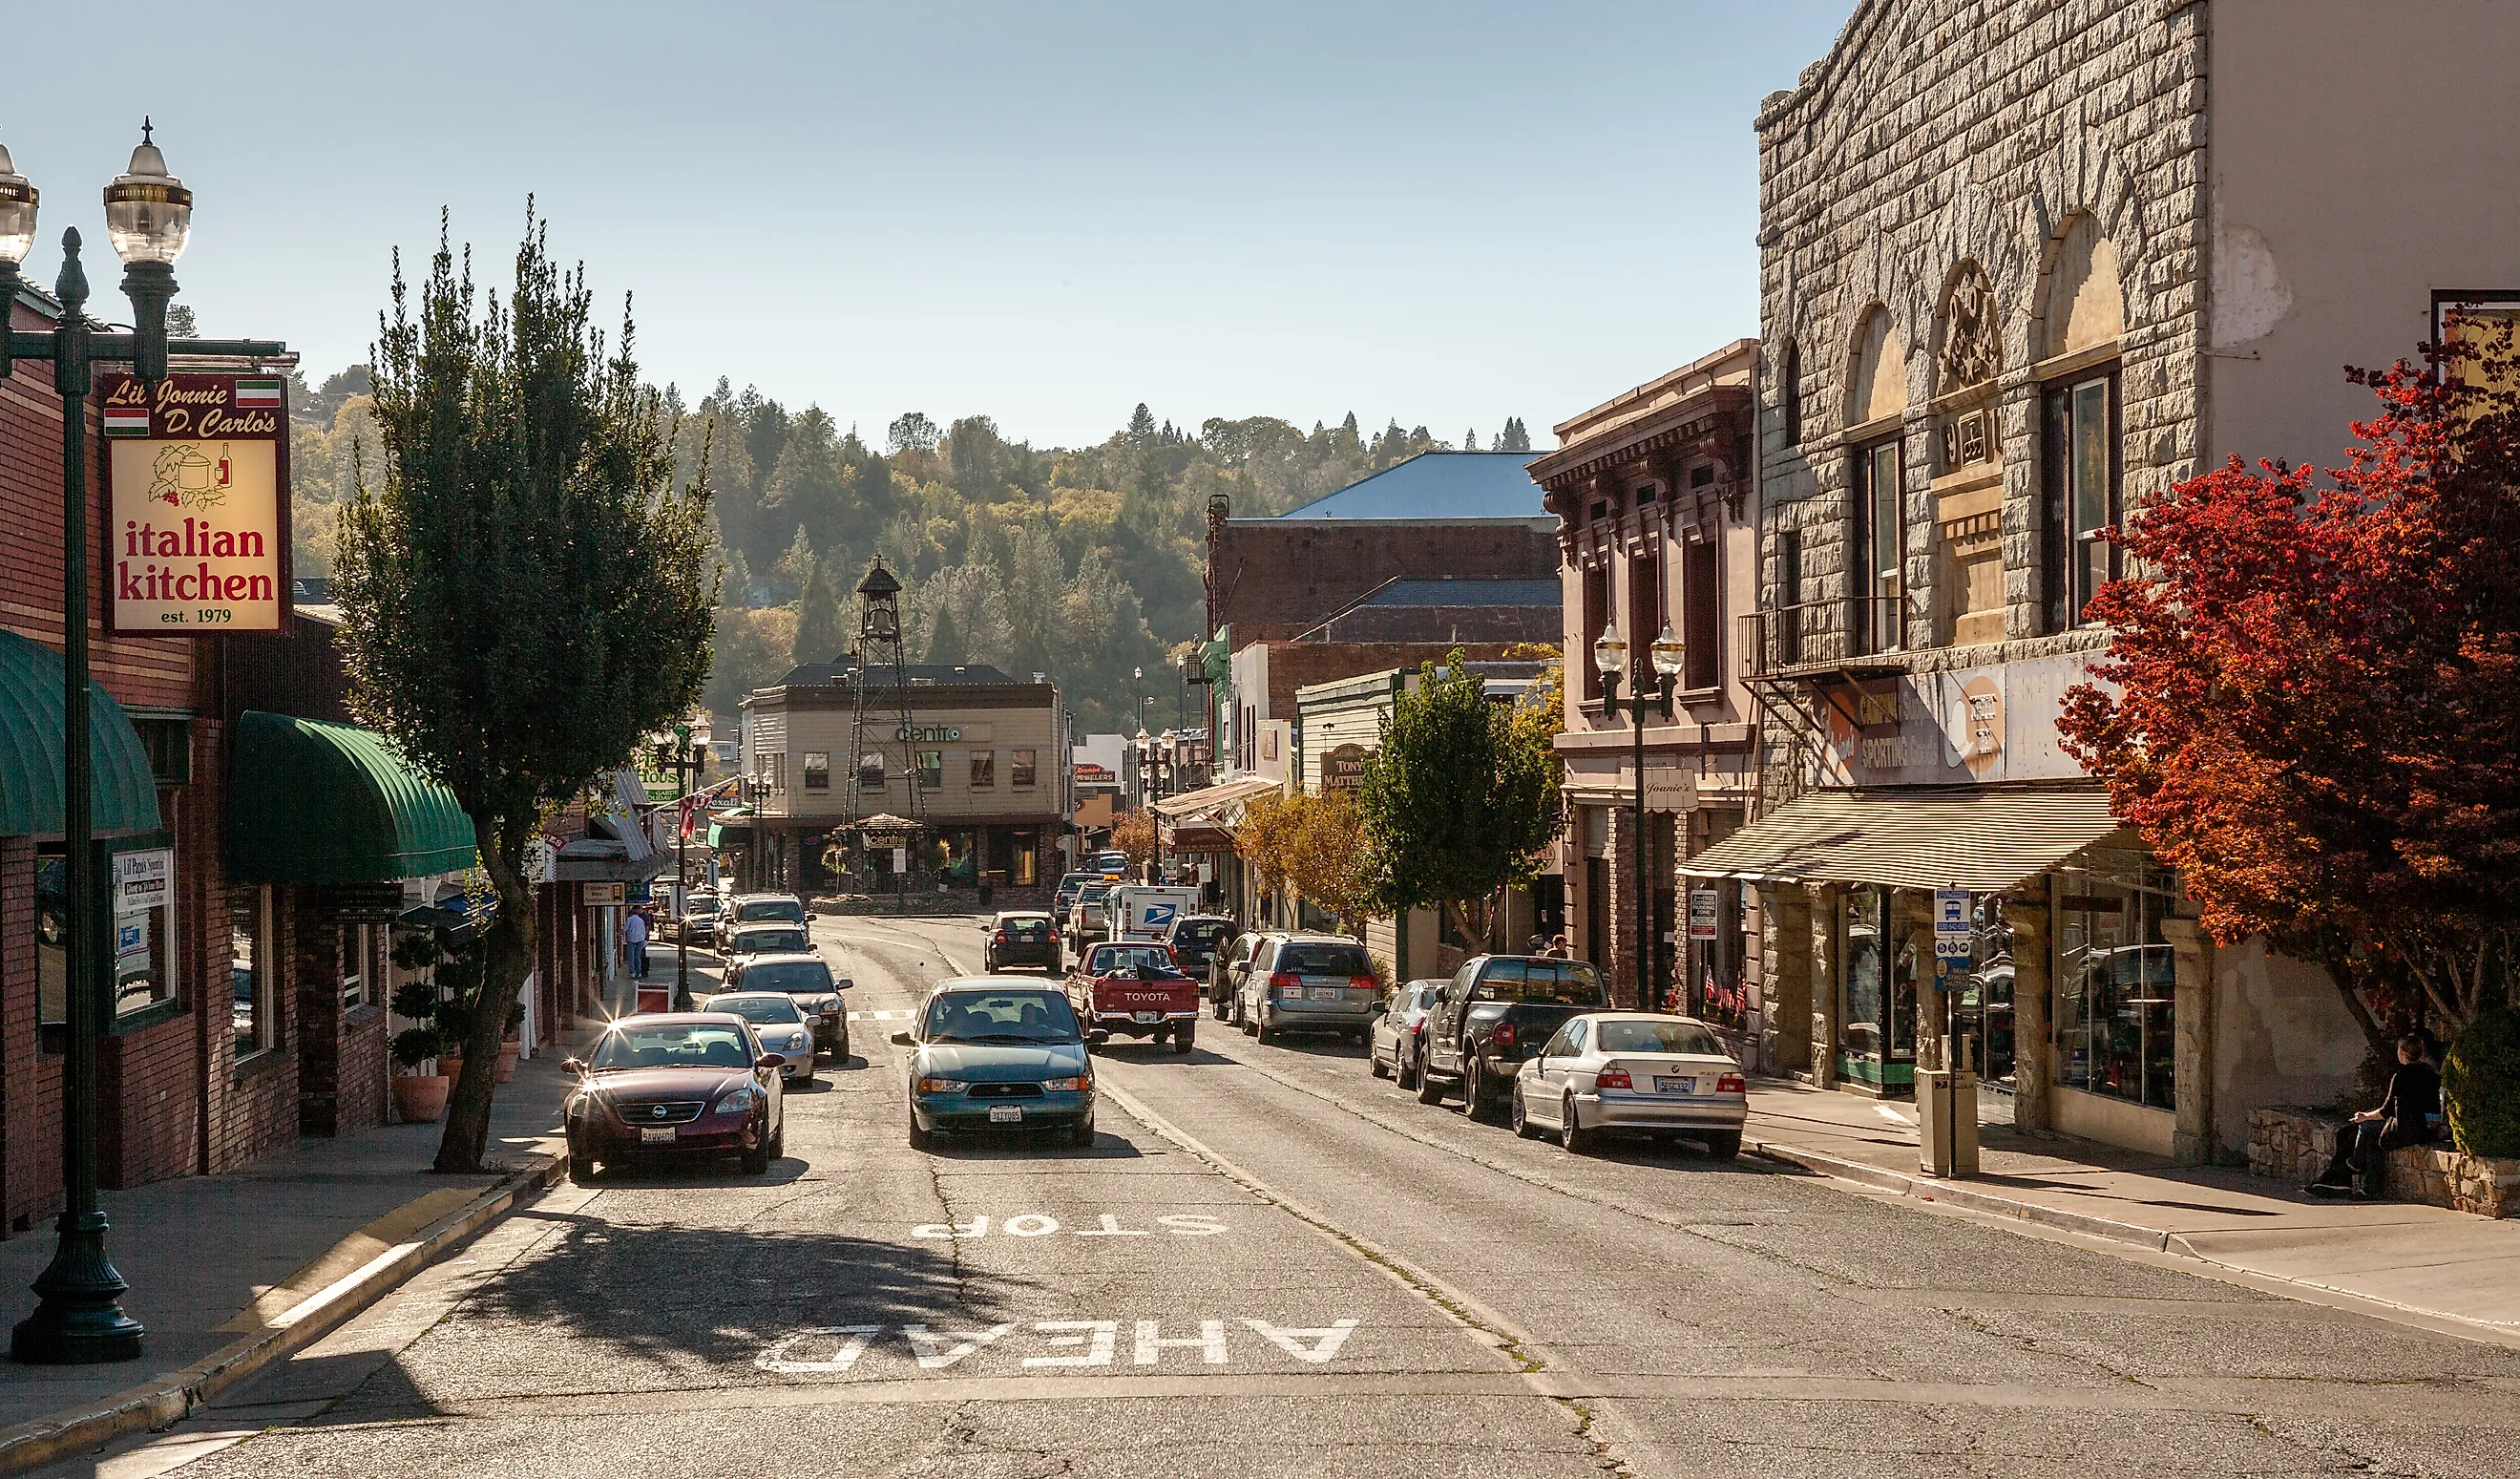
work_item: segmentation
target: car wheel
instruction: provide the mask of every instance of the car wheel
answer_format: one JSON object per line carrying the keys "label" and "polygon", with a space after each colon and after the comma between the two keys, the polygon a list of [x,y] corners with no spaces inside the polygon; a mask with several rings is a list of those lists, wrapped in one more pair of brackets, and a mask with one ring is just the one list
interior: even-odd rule
{"label": "car wheel", "polygon": [[1395,1043],[1394,1055],[1396,1083],[1401,1089],[1410,1090],[1417,1088],[1421,1081],[1422,1067],[1413,1058],[1408,1055],[1404,1046]]}
{"label": "car wheel", "polygon": [[1075,1125],[1069,1132],[1069,1142],[1073,1147],[1083,1149],[1091,1148],[1096,1144],[1097,1134],[1094,1120],[1090,1118]]}
{"label": "car wheel", "polygon": [[934,1145],[934,1132],[921,1126],[913,1110],[910,1114],[908,1137],[911,1148],[923,1152],[932,1150]]}
{"label": "car wheel", "polygon": [[1374,1078],[1381,1079],[1390,1077],[1390,1071],[1384,1063],[1378,1051],[1369,1038],[1368,1046],[1370,1074]]}
{"label": "car wheel", "polygon": [[754,1149],[743,1151],[741,1161],[741,1169],[743,1175],[756,1176],[767,1174],[773,1153],[770,1139],[765,1135]]}
{"label": "car wheel", "polygon": [[1719,1161],[1732,1161],[1737,1158],[1741,1147],[1742,1132],[1738,1131],[1709,1133],[1704,1139],[1710,1156]]}
{"label": "car wheel", "polygon": [[834,1066],[846,1066],[852,1056],[849,1037],[844,1032],[840,1038],[837,1045],[833,1051]]}
{"label": "car wheel", "polygon": [[1594,1147],[1596,1132],[1585,1130],[1580,1127],[1574,1102],[1571,1095],[1561,1101],[1560,1142],[1563,1149],[1570,1154],[1579,1155],[1590,1154]]}
{"label": "car wheel", "polygon": [[573,1144],[568,1153],[568,1174],[571,1181],[582,1186],[595,1184],[599,1178],[598,1164],[593,1156],[581,1153]]}
{"label": "car wheel", "polygon": [[1216,998],[1211,1001],[1211,1010],[1214,1019],[1220,1022],[1228,1021],[1228,1009],[1226,1001],[1222,998]]}
{"label": "car wheel", "polygon": [[1520,1138],[1532,1138],[1535,1132],[1528,1119],[1525,1099],[1518,1082],[1509,1094],[1509,1123],[1514,1134]]}
{"label": "car wheel", "polygon": [[1443,1084],[1433,1076],[1422,1056],[1418,1060],[1417,1072],[1417,1098],[1421,1104],[1440,1105],[1444,1098]]}
{"label": "car wheel", "polygon": [[1489,1116],[1489,1090],[1481,1059],[1473,1053],[1466,1057],[1463,1069],[1462,1089],[1465,1117],[1474,1122],[1481,1122]]}
{"label": "car wheel", "polygon": [[1192,1051],[1195,1035],[1193,1030],[1186,1024],[1174,1031],[1172,1039],[1172,1049],[1175,1055],[1186,1055]]}
{"label": "car wheel", "polygon": [[1260,1043],[1266,1045],[1275,1042],[1279,1035],[1277,1031],[1264,1024],[1255,1022],[1252,1031]]}
{"label": "car wheel", "polygon": [[783,1158],[785,1154],[785,1129],[784,1116],[778,1131],[771,1135],[766,1148],[768,1158],[773,1159]]}

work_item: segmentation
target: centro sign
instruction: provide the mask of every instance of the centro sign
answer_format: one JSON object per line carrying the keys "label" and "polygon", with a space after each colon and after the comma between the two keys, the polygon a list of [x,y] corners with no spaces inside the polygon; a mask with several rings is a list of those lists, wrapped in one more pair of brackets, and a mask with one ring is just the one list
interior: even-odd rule
{"label": "centro sign", "polygon": [[940,725],[923,726],[904,725],[897,729],[894,738],[897,743],[935,743],[959,741],[963,738],[963,730],[960,726]]}

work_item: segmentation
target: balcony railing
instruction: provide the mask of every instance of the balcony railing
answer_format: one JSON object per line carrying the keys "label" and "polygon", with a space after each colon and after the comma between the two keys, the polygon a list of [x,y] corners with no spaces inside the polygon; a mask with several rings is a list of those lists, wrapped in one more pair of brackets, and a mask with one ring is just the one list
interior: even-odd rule
{"label": "balcony railing", "polygon": [[1764,610],[1739,617],[1740,638],[1737,644],[1744,678],[1756,678],[1807,669],[1836,665],[1906,649],[1906,601],[1899,595],[1831,598]]}

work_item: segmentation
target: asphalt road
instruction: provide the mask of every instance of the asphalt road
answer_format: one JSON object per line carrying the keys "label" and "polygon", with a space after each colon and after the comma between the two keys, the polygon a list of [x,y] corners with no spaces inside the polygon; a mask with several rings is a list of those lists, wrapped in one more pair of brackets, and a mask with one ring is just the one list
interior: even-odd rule
{"label": "asphalt road", "polygon": [[1975,1475],[2520,1473],[2520,1354],[2196,1275],[2174,1260],[2032,1235],[1744,1161],[1629,1148],[1583,1159],[1425,1105],[1367,1074],[1358,1048],[1300,1040],[1265,1048],[1210,1021],[1191,1056],[1122,1042],[1102,1058],[1101,1138],[1091,1152],[990,1139],[924,1156],[907,1148],[900,1057],[885,1038],[926,983],[977,964],[973,922],[819,920],[816,936],[855,978],[854,1060],[788,1099],[788,1155],[763,1179],[727,1173],[561,1187],[326,1340],[168,1433],[74,1471],[213,1479],[306,1475]]}

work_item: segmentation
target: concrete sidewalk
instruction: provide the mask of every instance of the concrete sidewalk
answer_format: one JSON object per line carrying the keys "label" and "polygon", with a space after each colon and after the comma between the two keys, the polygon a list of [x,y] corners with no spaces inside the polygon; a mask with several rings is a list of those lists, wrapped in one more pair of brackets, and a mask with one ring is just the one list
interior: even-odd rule
{"label": "concrete sidewalk", "polygon": [[2315,1200],[2299,1188],[2234,1168],[2197,1168],[2068,1137],[2027,1135],[1981,1114],[1981,1175],[1942,1181],[1921,1174],[1913,1106],[1772,1080],[1753,1080],[1744,1145],[1813,1170],[1912,1196],[2178,1254],[2244,1272],[2351,1296],[2421,1315],[2520,1336],[2520,1220],[2491,1221],[2428,1205]]}
{"label": "concrete sidewalk", "polygon": [[[34,1367],[0,1361],[0,1428],[96,1405],[211,1356],[475,1202],[509,1176],[442,1177],[429,1173],[442,1125],[392,1125],[338,1137],[312,1138],[230,1173],[161,1181],[100,1197],[112,1225],[108,1249],[132,1288],[122,1304],[149,1331],[141,1361],[101,1366]],[[564,1050],[545,1050],[497,1089],[487,1160],[513,1170],[541,1164],[561,1147],[560,1111],[569,1082],[559,1066]],[[56,1241],[48,1221],[0,1244],[0,1288],[9,1291],[9,1321],[35,1308],[27,1286],[50,1261]]]}

